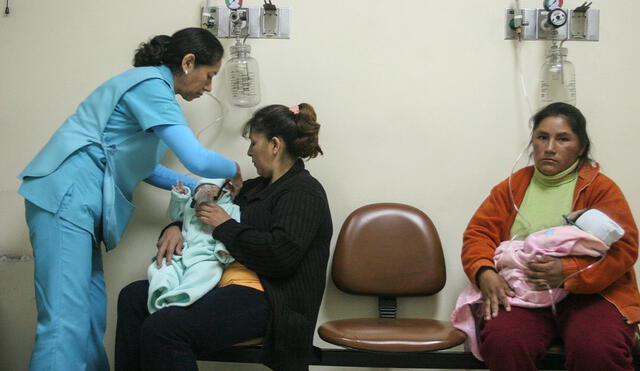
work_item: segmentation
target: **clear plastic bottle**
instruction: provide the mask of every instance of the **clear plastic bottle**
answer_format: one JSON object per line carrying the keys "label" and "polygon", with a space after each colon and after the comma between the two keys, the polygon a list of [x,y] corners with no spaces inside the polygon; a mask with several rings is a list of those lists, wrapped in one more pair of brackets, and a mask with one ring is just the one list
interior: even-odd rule
{"label": "clear plastic bottle", "polygon": [[230,83],[231,97],[232,104],[241,107],[251,107],[257,105],[261,99],[259,75],[258,64],[256,60],[250,56],[250,45],[243,44],[239,42],[230,47],[232,58],[226,63],[227,77]]}
{"label": "clear plastic bottle", "polygon": [[570,61],[566,60],[567,53],[567,49],[553,44],[547,53],[547,59],[541,68],[540,77],[540,92],[541,102],[543,106],[555,102],[564,102],[569,104],[576,105],[576,86],[574,65]]}

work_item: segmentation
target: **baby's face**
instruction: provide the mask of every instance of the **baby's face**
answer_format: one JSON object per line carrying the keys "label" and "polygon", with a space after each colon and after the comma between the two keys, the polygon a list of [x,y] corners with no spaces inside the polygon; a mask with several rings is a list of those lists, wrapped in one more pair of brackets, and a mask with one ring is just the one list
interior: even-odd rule
{"label": "baby's face", "polygon": [[215,196],[219,193],[220,189],[219,187],[213,184],[203,184],[198,187],[197,192],[201,191],[212,195]]}
{"label": "baby's face", "polygon": [[203,184],[198,186],[195,193],[194,198],[198,204],[205,202],[215,202],[214,197],[217,197],[220,191],[219,187],[213,184]]}
{"label": "baby's face", "polygon": [[574,222],[588,209],[580,209],[582,210],[577,210],[570,213],[571,214],[566,215],[566,220],[570,222]]}

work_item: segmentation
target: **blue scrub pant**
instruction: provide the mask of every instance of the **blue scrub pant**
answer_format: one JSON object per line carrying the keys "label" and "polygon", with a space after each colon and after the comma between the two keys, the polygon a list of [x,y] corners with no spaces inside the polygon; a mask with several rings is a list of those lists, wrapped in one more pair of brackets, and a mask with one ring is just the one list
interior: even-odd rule
{"label": "blue scrub pant", "polygon": [[[60,212],[53,214],[25,200],[26,216],[35,262],[35,293],[38,316],[35,346],[32,353],[30,371],[109,371],[109,365],[103,343],[106,321],[106,294],[103,274],[101,250],[92,233],[61,217]],[[66,195],[61,210],[65,208],[64,203],[70,200]]]}

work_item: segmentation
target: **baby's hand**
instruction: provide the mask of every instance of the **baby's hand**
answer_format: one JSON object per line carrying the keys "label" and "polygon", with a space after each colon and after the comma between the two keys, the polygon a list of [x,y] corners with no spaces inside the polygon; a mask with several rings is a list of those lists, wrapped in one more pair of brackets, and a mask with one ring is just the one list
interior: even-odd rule
{"label": "baby's hand", "polygon": [[172,187],[172,190],[178,193],[183,194],[188,194],[189,192],[188,188],[184,186],[184,182],[182,180],[178,180],[176,183],[176,185]]}

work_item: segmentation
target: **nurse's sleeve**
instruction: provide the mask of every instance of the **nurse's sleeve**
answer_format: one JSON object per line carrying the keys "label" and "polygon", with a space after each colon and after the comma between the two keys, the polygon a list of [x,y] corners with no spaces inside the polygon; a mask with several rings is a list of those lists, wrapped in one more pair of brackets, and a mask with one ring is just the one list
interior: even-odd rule
{"label": "nurse's sleeve", "polygon": [[153,130],[161,139],[174,153],[185,167],[192,173],[208,178],[232,178],[236,175],[237,167],[236,163],[215,152],[209,150],[200,144],[193,133],[188,127],[181,125],[163,125],[154,127]]}
{"label": "nurse's sleeve", "polygon": [[236,175],[237,167],[236,163],[202,146],[188,127],[181,108],[175,98],[175,94],[169,85],[160,79],[149,79],[137,85],[131,89],[123,96],[122,101],[139,124],[143,130],[152,131],[174,152],[180,161],[190,172],[202,177],[213,178],[231,178]]}
{"label": "nurse's sleeve", "polygon": [[194,189],[197,183],[196,179],[183,175],[177,172],[165,167],[161,165],[156,165],[151,175],[143,181],[149,184],[163,189],[170,190],[176,183],[179,180],[183,181],[184,185],[190,188],[190,189]]}

